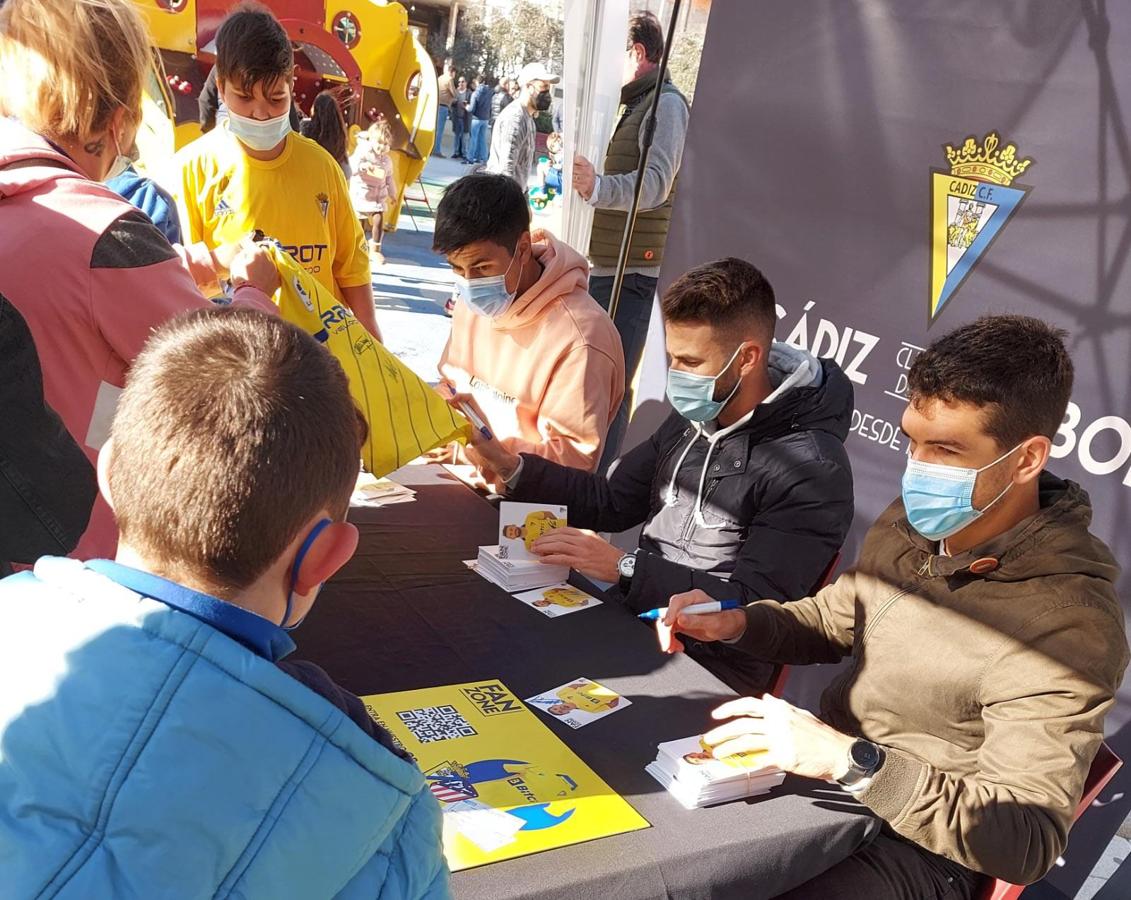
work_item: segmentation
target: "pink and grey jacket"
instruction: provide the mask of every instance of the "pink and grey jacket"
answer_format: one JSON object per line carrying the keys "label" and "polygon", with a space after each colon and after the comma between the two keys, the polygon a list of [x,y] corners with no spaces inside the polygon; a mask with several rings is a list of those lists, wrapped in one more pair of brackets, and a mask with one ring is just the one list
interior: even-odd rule
{"label": "pink and grey jacket", "polygon": [[[179,313],[211,304],[200,291],[216,285],[211,254],[202,246],[175,249],[146,216],[102,184],[88,179],[66,155],[13,119],[0,120],[0,293],[23,315],[32,333],[43,368],[45,398],[92,462],[105,441],[126,372],[153,328]],[[81,558],[114,557],[118,532],[108,506],[98,498],[88,528],[75,552]],[[237,301],[270,311],[275,309],[269,298],[252,286],[239,289]]]}

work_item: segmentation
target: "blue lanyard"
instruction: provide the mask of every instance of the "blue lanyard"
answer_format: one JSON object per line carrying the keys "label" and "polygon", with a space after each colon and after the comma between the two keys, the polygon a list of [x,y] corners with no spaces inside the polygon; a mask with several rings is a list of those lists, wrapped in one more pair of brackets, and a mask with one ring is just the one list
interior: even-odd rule
{"label": "blue lanyard", "polygon": [[295,649],[295,643],[280,626],[252,612],[152,574],[107,560],[93,560],[86,563],[87,568],[138,594],[156,600],[208,624],[272,662],[282,659]]}

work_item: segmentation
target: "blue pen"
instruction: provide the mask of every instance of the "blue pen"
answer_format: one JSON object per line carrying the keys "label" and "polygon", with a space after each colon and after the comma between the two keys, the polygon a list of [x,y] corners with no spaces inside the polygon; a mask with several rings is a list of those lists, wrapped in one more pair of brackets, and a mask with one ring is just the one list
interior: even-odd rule
{"label": "blue pen", "polygon": [[[472,423],[487,440],[492,440],[493,436],[491,432],[484,423],[466,403],[460,402],[458,404],[460,410]],[[448,383],[447,387],[452,397],[457,395],[453,387]]]}
{"label": "blue pen", "polygon": [[[722,600],[693,604],[681,610],[680,615],[692,615],[713,613],[740,608],[742,605],[740,601],[734,600]],[[667,607],[654,609],[638,614],[638,618],[647,621],[657,621],[665,617],[668,611]]]}

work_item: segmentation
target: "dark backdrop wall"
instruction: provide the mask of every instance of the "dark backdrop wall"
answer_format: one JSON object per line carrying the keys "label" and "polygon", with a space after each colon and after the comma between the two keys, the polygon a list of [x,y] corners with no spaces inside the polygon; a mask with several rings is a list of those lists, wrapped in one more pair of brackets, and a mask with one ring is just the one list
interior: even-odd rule
{"label": "dark backdrop wall", "polygon": [[[780,303],[778,337],[840,360],[855,383],[857,409],[848,443],[856,476],[857,516],[845,557],[851,561],[868,524],[898,493],[906,446],[898,431],[910,362],[929,340],[986,312],[1022,312],[1067,328],[1077,373],[1072,406],[1055,444],[1053,471],[1083,483],[1096,505],[1094,527],[1124,564],[1131,559],[1131,178],[1131,3],[1059,0],[732,0],[713,4],[660,289],[691,265],[726,255],[742,256],[760,265],[775,287]],[[1067,892],[1085,875],[1129,807],[1127,798],[1091,812],[1073,838],[1066,867],[1054,873],[1052,881]],[[1109,723],[1110,743],[1131,762],[1130,696],[1126,689]],[[1131,793],[1131,765],[1106,797]]]}

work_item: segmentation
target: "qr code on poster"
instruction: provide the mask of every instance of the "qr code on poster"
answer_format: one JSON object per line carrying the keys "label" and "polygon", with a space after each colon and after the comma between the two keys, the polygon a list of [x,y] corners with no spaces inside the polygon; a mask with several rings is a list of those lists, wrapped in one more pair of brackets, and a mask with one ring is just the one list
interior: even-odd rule
{"label": "qr code on poster", "polygon": [[424,707],[396,713],[399,718],[419,742],[427,743],[477,735],[476,731],[464,717],[451,705]]}

